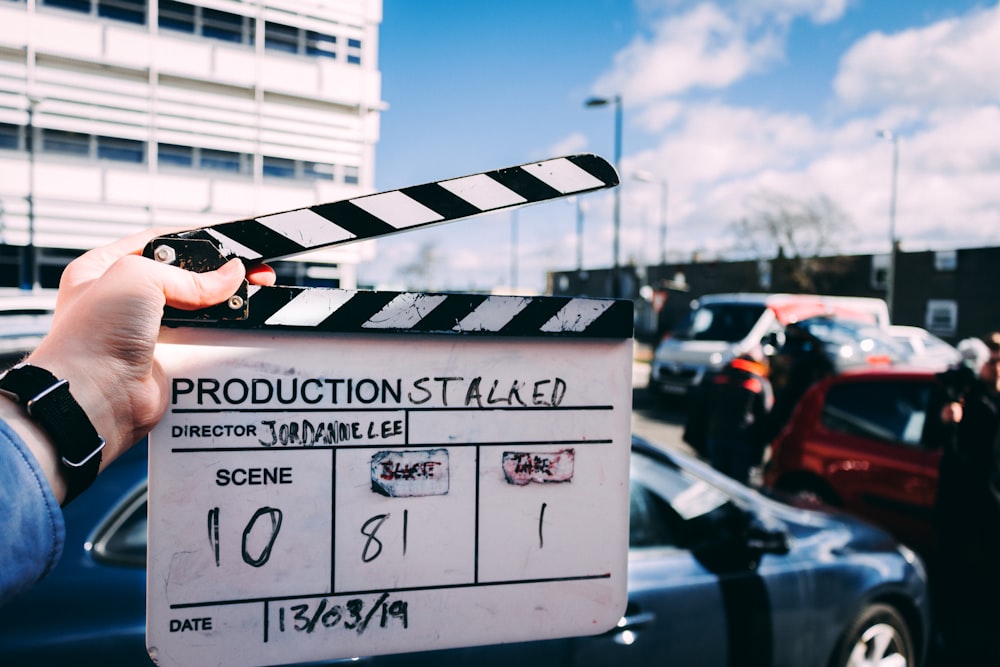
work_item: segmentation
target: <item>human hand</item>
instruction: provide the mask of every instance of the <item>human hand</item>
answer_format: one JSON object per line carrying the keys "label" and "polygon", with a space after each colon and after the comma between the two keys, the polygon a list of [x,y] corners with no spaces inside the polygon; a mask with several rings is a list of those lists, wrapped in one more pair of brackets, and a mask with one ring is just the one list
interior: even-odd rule
{"label": "human hand", "polygon": [[963,404],[957,401],[945,403],[942,409],[941,414],[941,419],[943,423],[950,424],[962,422],[963,414]]}
{"label": "human hand", "polygon": [[[102,469],[151,430],[166,411],[168,392],[165,376],[154,354],[164,306],[195,310],[220,303],[237,291],[246,273],[242,262],[235,258],[216,271],[196,273],[145,258],[139,254],[148,240],[175,230],[151,229],[88,252],[67,265],[61,278],[52,329],[26,361],[69,381],[70,390],[107,443],[102,456]],[[252,269],[247,277],[252,282],[265,285],[274,283],[274,272],[267,266]],[[58,481],[52,485],[61,501],[62,488]],[[39,457],[48,473],[45,459],[50,451]]]}

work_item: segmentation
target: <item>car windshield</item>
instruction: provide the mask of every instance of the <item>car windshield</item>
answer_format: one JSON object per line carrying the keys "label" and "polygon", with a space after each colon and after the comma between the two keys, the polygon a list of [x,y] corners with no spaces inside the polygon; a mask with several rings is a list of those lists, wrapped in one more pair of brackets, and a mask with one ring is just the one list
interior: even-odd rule
{"label": "car windshield", "polygon": [[745,338],[764,312],[765,306],[760,304],[742,303],[708,303],[702,305],[690,313],[687,319],[675,333],[673,337],[681,339],[736,342]]}

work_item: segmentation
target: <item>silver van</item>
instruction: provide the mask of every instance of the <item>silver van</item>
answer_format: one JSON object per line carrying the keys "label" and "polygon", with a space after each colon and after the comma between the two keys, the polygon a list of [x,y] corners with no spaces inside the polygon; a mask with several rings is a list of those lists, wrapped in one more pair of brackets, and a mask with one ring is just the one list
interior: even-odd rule
{"label": "silver van", "polygon": [[825,314],[871,322],[885,328],[889,326],[889,313],[885,300],[865,297],[841,297],[799,294],[728,293],[703,296],[692,301],[690,312],[683,323],[659,342],[654,352],[649,383],[650,390],[664,395],[684,396],[699,385],[707,372],[721,368],[733,358],[767,342],[787,325],[798,320]]}

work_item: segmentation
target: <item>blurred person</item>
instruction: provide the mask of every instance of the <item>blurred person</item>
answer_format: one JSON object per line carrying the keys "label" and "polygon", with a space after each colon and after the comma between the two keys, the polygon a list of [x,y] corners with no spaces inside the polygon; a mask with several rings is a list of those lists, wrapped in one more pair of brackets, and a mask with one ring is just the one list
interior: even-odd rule
{"label": "blurred person", "polygon": [[141,257],[146,241],[172,230],[151,230],[87,252],[69,264],[62,274],[51,331],[25,360],[0,376],[0,529],[0,604],[30,587],[48,573],[60,557],[65,539],[65,526],[61,507],[85,489],[101,470],[149,433],[165,412],[168,396],[167,382],[154,354],[164,306],[195,310],[223,302],[237,291],[246,275],[255,284],[273,284],[274,272],[266,265],[247,271],[237,258],[217,270],[199,274]]}
{"label": "blurred person", "polygon": [[956,348],[961,355],[963,361],[975,374],[979,374],[983,365],[989,360],[990,350],[986,343],[981,338],[970,337],[962,340],[957,343]]}
{"label": "blurred person", "polygon": [[773,404],[773,393],[763,352],[759,347],[750,352],[737,357],[715,374],[706,376],[685,425],[683,439],[706,457],[711,465],[721,472],[745,484],[750,483],[750,470],[761,461],[765,444],[764,431],[767,416]]}
{"label": "blurred person", "polygon": [[800,326],[792,324],[785,328],[785,340],[772,366],[771,378],[775,396],[773,408],[769,413],[763,435],[765,445],[771,442],[783,429],[801,398],[814,383],[823,378],[834,373],[835,368],[828,356],[823,342]]}
{"label": "blurred person", "polygon": [[1000,331],[987,336],[983,342],[988,353],[977,374],[972,370],[973,364],[964,364],[938,375],[941,395],[932,405],[943,403],[941,411],[941,439],[943,445],[934,518],[937,551],[931,562],[942,641],[949,656],[1000,660],[1000,645],[993,646],[992,632],[1000,623],[997,601],[1000,597],[1000,423]]}

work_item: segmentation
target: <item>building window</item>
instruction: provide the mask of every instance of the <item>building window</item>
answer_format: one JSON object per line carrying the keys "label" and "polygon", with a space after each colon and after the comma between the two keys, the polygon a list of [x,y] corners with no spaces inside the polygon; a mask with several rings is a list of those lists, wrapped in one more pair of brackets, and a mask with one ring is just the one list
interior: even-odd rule
{"label": "building window", "polygon": [[294,178],[296,173],[296,164],[294,160],[264,156],[263,161],[263,176],[279,178]]}
{"label": "building window", "polygon": [[344,171],[344,183],[349,184],[359,184],[359,167],[355,166],[345,166]]}
{"label": "building window", "polygon": [[772,265],[770,261],[762,259],[758,261],[757,269],[758,271],[758,287],[764,290],[770,290],[772,285]]}
{"label": "building window", "polygon": [[336,58],[336,49],[337,41],[336,37],[319,33],[312,31],[307,31],[306,36],[306,54],[312,56],[321,57]]}
{"label": "building window", "polygon": [[955,334],[957,330],[957,318],[958,308],[957,303],[953,300],[928,300],[925,318],[925,328],[929,331],[937,335],[946,336],[950,336]]}
{"label": "building window", "polygon": [[253,25],[253,19],[228,12],[206,8],[200,8],[202,21],[201,34],[206,37],[234,43],[252,43]]}
{"label": "building window", "polygon": [[265,48],[268,49],[290,53],[298,53],[299,49],[299,29],[286,25],[270,22],[265,23]]}
{"label": "building window", "polygon": [[199,168],[205,169],[235,173],[241,173],[241,158],[240,154],[236,152],[207,149],[200,150]]}
{"label": "building window", "polygon": [[334,165],[310,162],[303,163],[303,175],[307,178],[317,180],[334,180]]}
{"label": "building window", "polygon": [[0,149],[17,150],[20,146],[20,126],[6,123],[0,123]]}
{"label": "building window", "polygon": [[349,38],[347,45],[347,54],[346,59],[349,64],[354,64],[361,65],[361,48],[362,44],[360,39]]}
{"label": "building window", "polygon": [[193,151],[192,147],[170,144],[159,143],[158,146],[158,160],[159,164],[181,167],[192,168],[194,164]]}
{"label": "building window", "polygon": [[146,24],[147,0],[42,0],[42,5],[88,14],[93,13],[95,4],[97,16],[138,24]]}
{"label": "building window", "polygon": [[140,141],[113,137],[97,136],[97,153],[98,159],[137,163],[143,163],[145,159],[145,143]]}
{"label": "building window", "polygon": [[42,150],[47,152],[87,157],[90,153],[90,135],[79,133],[48,129],[42,129]]}
{"label": "building window", "polygon": [[145,24],[146,20],[146,0],[97,0],[97,7],[98,15],[102,17],[138,24]]}
{"label": "building window", "polygon": [[958,262],[957,251],[953,250],[949,251],[943,251],[935,252],[934,257],[935,270],[943,272],[952,272],[956,270]]}
{"label": "building window", "polygon": [[194,33],[195,29],[195,7],[192,5],[172,0],[160,0],[159,5],[159,11],[158,24],[160,28],[189,33]]}
{"label": "building window", "polygon": [[43,0],[42,4],[46,6],[55,7],[85,13],[90,13],[90,0]]}
{"label": "building window", "polygon": [[890,269],[890,255],[887,254],[883,255],[872,255],[871,287],[874,289],[887,289],[888,284],[887,282]]}

